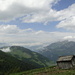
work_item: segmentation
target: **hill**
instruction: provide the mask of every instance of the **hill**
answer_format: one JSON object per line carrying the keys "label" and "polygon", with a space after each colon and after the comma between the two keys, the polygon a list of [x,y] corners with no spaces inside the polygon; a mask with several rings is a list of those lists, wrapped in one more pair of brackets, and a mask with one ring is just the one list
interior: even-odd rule
{"label": "hill", "polygon": [[63,41],[59,42],[56,42],[49,45],[45,47],[44,48],[44,49],[37,51],[40,53],[45,56],[51,60],[56,61],[59,56],[70,55],[75,55],[75,42],[71,41]]}
{"label": "hill", "polygon": [[5,53],[1,51],[0,52],[0,75],[9,75],[11,73],[20,72],[33,69],[37,68],[37,67],[28,63],[26,63],[17,59],[14,57],[12,57],[12,56]]}
{"label": "hill", "polygon": [[[32,51],[26,48],[19,46],[13,46],[9,47],[5,47],[1,49],[1,50],[9,54],[10,55],[11,55],[19,60],[20,60],[27,63],[34,65],[38,68],[50,66],[52,64],[50,60],[47,58],[38,53]],[[8,51],[9,52],[7,52],[7,51]]]}

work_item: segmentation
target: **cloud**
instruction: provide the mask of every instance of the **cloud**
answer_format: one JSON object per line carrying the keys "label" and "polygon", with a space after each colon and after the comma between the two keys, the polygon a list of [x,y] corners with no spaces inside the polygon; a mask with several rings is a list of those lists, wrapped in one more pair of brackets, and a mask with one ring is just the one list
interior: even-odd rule
{"label": "cloud", "polygon": [[15,25],[0,25],[0,34],[6,33],[11,34],[18,33],[19,32],[19,28]]}
{"label": "cloud", "polygon": [[42,1],[38,0],[17,0],[19,1],[15,0],[10,0],[12,1],[8,0],[0,0],[0,21],[4,21],[4,22],[12,20],[16,20],[14,19],[19,18],[22,22],[29,23],[39,22],[39,23],[41,22],[47,24],[47,22],[57,21],[61,21],[60,22],[57,26],[57,28],[63,28],[69,30],[75,30],[73,29],[75,25],[74,26],[75,17],[74,19],[75,15],[75,9],[74,11],[75,7],[75,4],[73,4],[67,8],[62,10],[58,11],[54,9],[52,9],[52,6],[59,2],[61,0],[40,0]]}
{"label": "cloud", "polygon": [[57,41],[64,40],[70,38],[74,40],[75,39],[71,38],[75,36],[75,33],[67,32],[51,32],[41,31],[43,30],[36,31],[30,28],[26,29],[21,29],[16,25],[1,25],[0,28],[0,42],[3,43],[7,43],[12,45],[16,45],[28,47],[35,46],[40,46],[38,45],[43,46],[44,46]]}
{"label": "cloud", "polygon": [[21,29],[16,25],[0,25],[0,34],[22,34],[20,33],[24,34],[22,33],[26,32],[29,33],[27,32],[32,32],[34,31],[30,28],[26,29]]}
{"label": "cloud", "polygon": [[66,36],[63,38],[64,40],[75,41],[75,35],[70,35],[72,36]]}
{"label": "cloud", "polygon": [[1,51],[6,52],[11,52],[10,47],[5,48],[1,49],[0,48]]}
{"label": "cloud", "polygon": [[75,9],[74,11],[75,7],[75,4],[73,4],[66,9],[60,11],[59,13],[61,13],[59,19],[60,21],[61,19],[60,23],[55,27],[59,28],[62,28],[68,30],[75,31]]}
{"label": "cloud", "polygon": [[62,21],[57,25],[57,28],[63,28],[67,30],[75,31],[75,16],[73,16],[69,17],[69,18]]}
{"label": "cloud", "polygon": [[[21,19],[23,19],[23,22],[28,22],[26,23],[32,22],[40,22],[38,20],[39,20],[38,17],[40,17],[41,14],[41,18],[40,21],[41,19],[40,23],[42,20],[44,22],[46,20],[43,20],[49,16],[47,15],[51,16],[49,18],[51,17],[52,13],[53,10],[54,12],[56,11],[52,9],[52,6],[58,2],[59,1],[61,0],[40,0],[42,1],[38,0],[17,0],[19,1],[15,0],[10,0],[12,1],[8,0],[0,0],[0,21],[5,21],[3,22],[13,20],[17,18],[22,17]],[[43,15],[46,15],[44,18]]]}
{"label": "cloud", "polygon": [[68,36],[64,37],[64,39],[73,39],[75,37],[71,36]]}
{"label": "cloud", "polygon": [[36,13],[32,15],[29,15],[23,18],[22,17],[23,22],[28,23],[32,23],[37,22],[41,23],[39,22],[46,23],[52,21],[56,21],[58,16],[56,11],[52,9],[46,12],[42,12]]}
{"label": "cloud", "polygon": [[35,33],[37,35],[45,33],[44,31],[40,30]]}

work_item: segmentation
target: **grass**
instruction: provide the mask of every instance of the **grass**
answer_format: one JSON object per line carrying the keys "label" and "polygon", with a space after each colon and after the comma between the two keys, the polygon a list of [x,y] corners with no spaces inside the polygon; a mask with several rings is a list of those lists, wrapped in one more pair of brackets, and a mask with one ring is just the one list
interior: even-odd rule
{"label": "grass", "polygon": [[57,67],[53,66],[51,67],[49,67],[37,69],[27,71],[19,73],[11,74],[12,75],[75,75],[75,69],[71,69],[67,70],[58,69]]}

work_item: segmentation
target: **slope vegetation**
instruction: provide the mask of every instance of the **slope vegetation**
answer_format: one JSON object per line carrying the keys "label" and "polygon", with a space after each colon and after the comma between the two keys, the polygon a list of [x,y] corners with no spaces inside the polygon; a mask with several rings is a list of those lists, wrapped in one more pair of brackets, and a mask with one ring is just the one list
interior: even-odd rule
{"label": "slope vegetation", "polygon": [[75,75],[75,69],[71,69],[67,70],[58,69],[57,67],[46,67],[48,68],[44,68],[36,69],[24,72],[16,73],[10,75]]}
{"label": "slope vegetation", "polygon": [[32,51],[26,48],[19,46],[11,46],[10,49],[12,51],[8,52],[8,53],[13,56],[22,61],[25,62],[29,63],[33,65],[33,64],[39,68],[44,67],[50,66],[51,65],[51,61],[47,58],[38,53]]}
{"label": "slope vegetation", "polygon": [[12,56],[5,53],[1,51],[0,52],[0,75],[9,75],[11,73],[19,72],[29,70],[36,68],[37,68],[37,67],[28,63],[26,63],[17,59],[14,57],[12,57]]}

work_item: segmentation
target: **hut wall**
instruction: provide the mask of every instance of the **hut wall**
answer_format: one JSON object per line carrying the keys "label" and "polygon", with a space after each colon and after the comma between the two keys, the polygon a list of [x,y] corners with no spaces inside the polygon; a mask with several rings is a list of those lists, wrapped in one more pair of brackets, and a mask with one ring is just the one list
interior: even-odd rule
{"label": "hut wall", "polygon": [[75,66],[75,58],[73,58],[72,61],[73,66]]}
{"label": "hut wall", "polygon": [[57,64],[60,69],[69,69],[73,67],[71,62],[58,62]]}

